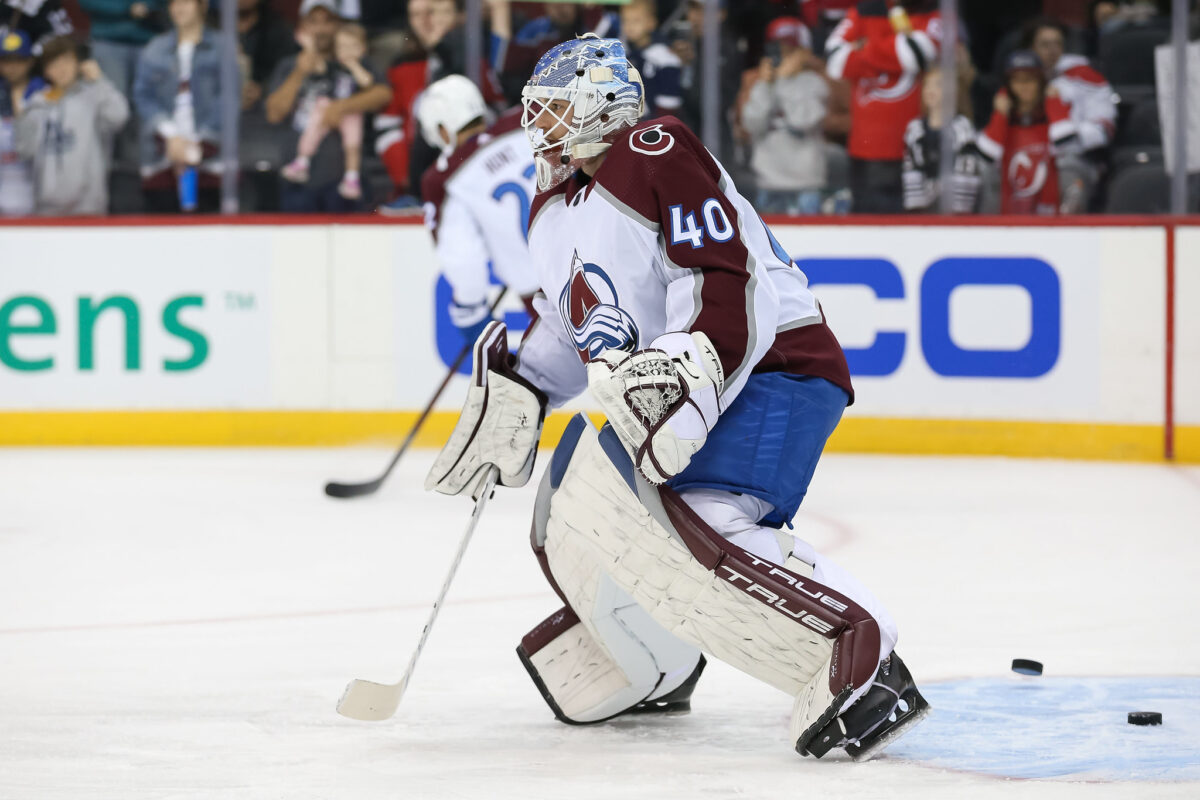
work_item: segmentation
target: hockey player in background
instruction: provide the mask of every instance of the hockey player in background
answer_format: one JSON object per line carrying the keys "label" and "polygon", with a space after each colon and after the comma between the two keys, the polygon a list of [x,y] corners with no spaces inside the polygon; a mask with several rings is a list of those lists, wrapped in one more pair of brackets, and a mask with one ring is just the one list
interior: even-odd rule
{"label": "hockey player in background", "polygon": [[462,75],[451,75],[432,84],[421,96],[416,109],[423,138],[441,154],[423,175],[421,188],[427,225],[432,234],[441,271],[453,290],[448,316],[469,343],[473,343],[491,319],[489,312],[489,264],[504,285],[521,297],[532,314],[531,298],[537,289],[537,277],[530,264],[525,234],[535,188],[534,167],[520,122],[520,109],[512,109],[488,128],[484,98],[474,84]]}
{"label": "hockey player in background", "polygon": [[837,746],[865,759],[924,715],[927,706],[894,649],[897,626],[879,601],[853,577],[783,528],[798,510],[825,442],[853,397],[848,367],[805,278],[721,166],[686,127],[670,116],[642,122],[644,89],[618,41],[587,35],[555,46],[542,57],[523,92],[523,124],[533,146],[539,189],[531,214],[528,243],[542,291],[535,300],[540,316],[515,358],[506,351],[504,325],[492,322],[475,344],[474,372],[463,415],[425,482],[445,494],[480,493],[494,473],[502,485],[523,485],[531,475],[544,411],[588,390],[609,421],[598,431],[580,414],[568,425],[542,481],[535,505],[532,542],[542,568],[565,606],[524,637],[517,652],[554,714],[565,723],[594,723],[626,713],[684,711],[704,667],[703,650],[793,696],[791,737],[798,752],[819,757]]}

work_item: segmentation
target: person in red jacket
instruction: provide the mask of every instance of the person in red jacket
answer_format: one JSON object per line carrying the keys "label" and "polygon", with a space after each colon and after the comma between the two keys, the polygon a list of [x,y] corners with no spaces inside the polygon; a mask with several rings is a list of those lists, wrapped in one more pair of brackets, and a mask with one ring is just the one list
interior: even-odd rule
{"label": "person in red jacket", "polygon": [[[458,14],[455,0],[408,0],[407,10],[411,35],[407,45],[387,71],[387,81],[392,91],[391,103],[375,117],[375,149],[388,172],[395,190],[394,198],[377,209],[384,215],[403,215],[419,208],[417,195],[424,170],[436,160],[437,153],[417,134],[416,109],[421,94],[428,85],[450,74],[466,74],[465,26]],[[490,106],[497,107],[503,103],[498,84],[484,60],[480,65],[483,96]]]}
{"label": "person in red jacket", "polygon": [[850,180],[855,212],[900,213],[903,209],[901,176],[906,124],[920,114],[920,77],[927,66],[936,62],[942,36],[942,25],[935,0],[860,0],[856,9],[849,12],[826,42],[827,72],[831,78],[849,80],[854,86],[848,151],[851,158]]}
{"label": "person in red jacket", "polygon": [[1068,107],[1053,90],[1048,90],[1045,76],[1036,55],[1029,51],[1017,51],[1010,56],[1006,65],[1006,85],[996,96],[991,121],[978,138],[977,145],[984,158],[1001,164],[1001,213],[1053,215],[1058,213],[1060,200],[1059,175],[1056,159],[1062,152],[1071,150],[1077,138]]}

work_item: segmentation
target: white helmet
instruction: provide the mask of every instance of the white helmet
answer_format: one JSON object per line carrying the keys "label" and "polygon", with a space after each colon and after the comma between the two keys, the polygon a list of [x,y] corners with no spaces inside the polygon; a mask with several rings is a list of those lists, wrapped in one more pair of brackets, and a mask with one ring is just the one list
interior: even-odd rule
{"label": "white helmet", "polygon": [[[423,138],[432,146],[447,154],[455,149],[457,142],[456,134],[477,118],[485,117],[487,109],[482,96],[477,87],[467,78],[461,75],[451,75],[432,83],[419,97],[416,112]],[[450,138],[447,142],[439,132],[439,127],[443,127]]]}
{"label": "white helmet", "polygon": [[[627,59],[624,47],[618,39],[601,39],[592,32],[553,47],[542,56],[522,92],[523,110],[522,123],[534,151],[539,190],[544,191],[567,177],[573,159],[588,159],[606,152],[616,134],[638,123],[644,108],[644,89],[640,75]],[[565,135],[551,142],[535,123],[545,113],[565,129]],[[559,114],[551,111],[550,106],[556,100],[571,104]]]}

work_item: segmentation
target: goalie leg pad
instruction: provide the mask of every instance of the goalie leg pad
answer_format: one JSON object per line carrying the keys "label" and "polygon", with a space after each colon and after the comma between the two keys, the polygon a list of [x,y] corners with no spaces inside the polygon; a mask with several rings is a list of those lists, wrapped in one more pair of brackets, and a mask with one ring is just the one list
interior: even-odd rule
{"label": "goalie leg pad", "polygon": [[[572,725],[602,722],[625,713],[676,712],[690,711],[690,697],[706,663],[697,650],[670,639],[630,600],[630,605],[613,611],[609,618],[585,625],[570,607],[563,607],[524,637],[516,653],[558,720]],[[597,630],[606,638],[599,640],[591,631]]]}
{"label": "goalie leg pad", "polygon": [[803,696],[805,731],[827,714],[832,718],[852,691],[868,685],[878,665],[880,638],[876,620],[851,600],[806,577],[753,556],[719,537],[672,490],[655,488],[638,475],[616,435],[608,428],[598,433],[585,419],[553,459],[547,482],[558,484],[548,498],[539,496],[538,509],[545,515],[543,541],[549,569],[574,607],[573,587],[596,581],[595,573],[602,573],[637,602],[655,622],[675,636],[798,698]]}
{"label": "goalie leg pad", "polygon": [[679,711],[690,709],[690,697],[705,664],[698,650],[668,634],[600,569],[588,569],[555,576],[545,550],[551,498],[556,494],[575,447],[588,425],[580,415],[570,421],[538,489],[530,543],[550,585],[567,605],[524,637],[517,653],[558,719],[573,724],[598,722],[626,712]]}

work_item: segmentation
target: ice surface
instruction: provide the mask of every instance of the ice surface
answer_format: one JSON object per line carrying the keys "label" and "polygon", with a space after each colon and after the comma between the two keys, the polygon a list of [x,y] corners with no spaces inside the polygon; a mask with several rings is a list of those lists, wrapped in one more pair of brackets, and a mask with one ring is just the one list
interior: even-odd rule
{"label": "ice surface", "polygon": [[[874,763],[801,759],[786,741],[790,699],[718,663],[710,663],[687,716],[568,728],[555,721],[512,652],[521,635],[557,607],[526,545],[533,488],[500,491],[488,508],[396,717],[386,723],[358,723],[338,717],[333,708],[349,678],[393,682],[402,673],[470,512],[468,500],[423,494],[420,482],[433,454],[410,453],[378,496],[344,502],[322,496],[324,480],[369,478],[388,461],[383,450],[18,450],[0,451],[0,798],[628,798],[1199,797],[1200,629],[1193,614],[1200,602],[1200,470],[1162,465],[958,458],[826,456],[798,520],[798,531],[861,577],[888,604],[901,626],[900,651],[936,709],[931,717]],[[1018,678],[1008,671],[1012,657],[1036,658],[1047,665],[1044,679]],[[1164,726],[1135,730],[1123,720],[1128,710],[1162,710]]]}

